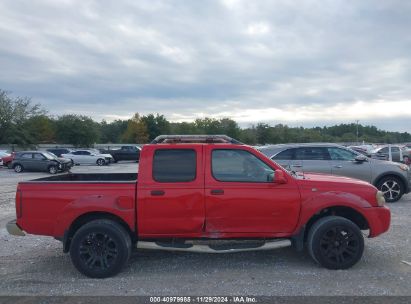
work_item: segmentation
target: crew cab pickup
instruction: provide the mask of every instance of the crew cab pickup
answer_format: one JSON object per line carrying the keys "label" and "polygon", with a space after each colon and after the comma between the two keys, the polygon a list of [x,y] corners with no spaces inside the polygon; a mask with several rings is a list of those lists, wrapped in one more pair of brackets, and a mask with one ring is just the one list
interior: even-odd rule
{"label": "crew cab pickup", "polygon": [[128,261],[132,248],[218,253],[271,249],[292,246],[299,250],[306,247],[315,262],[329,269],[346,269],[357,263],[363,255],[364,243],[362,230],[367,230],[369,237],[375,237],[390,229],[390,210],[386,207],[383,194],[367,182],[349,178],[317,174],[294,175],[253,148],[242,144],[226,136],[168,136],[159,137],[142,149],[138,174],[65,174],[18,183],[16,198],[16,210],[17,220],[9,222],[7,226],[9,233],[16,235],[33,234],[51,236],[63,242],[63,252],[69,252],[74,266],[86,276],[100,278],[115,275]]}
{"label": "crew cab pickup", "polygon": [[100,150],[101,153],[107,154],[111,154],[114,160],[114,162],[116,162],[124,160],[133,160],[138,162],[140,158],[140,154],[141,148],[138,146],[123,146],[119,149]]}

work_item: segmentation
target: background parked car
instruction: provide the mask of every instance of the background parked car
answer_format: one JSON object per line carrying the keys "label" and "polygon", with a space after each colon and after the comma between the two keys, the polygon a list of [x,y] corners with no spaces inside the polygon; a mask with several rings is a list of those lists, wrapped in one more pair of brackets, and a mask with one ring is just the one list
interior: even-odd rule
{"label": "background parked car", "polygon": [[73,149],[61,148],[49,148],[51,149],[47,149],[47,151],[52,153],[56,155],[57,157],[61,157],[63,155],[61,154],[66,154],[74,151]]}
{"label": "background parked car", "polygon": [[[408,161],[411,157],[411,150],[410,150],[403,146],[393,145],[391,145],[392,162],[393,161],[398,162],[402,162],[407,163]],[[385,160],[389,160],[389,146],[380,146],[373,150],[370,154],[371,157],[377,159]],[[400,156],[400,155],[400,151],[401,151],[403,160]]]}
{"label": "background parked car", "polygon": [[72,164],[70,160],[62,158],[58,158],[54,155],[48,152],[34,151],[24,151],[22,152],[18,152],[16,153],[11,165],[15,172],[19,173],[25,171],[45,171],[54,174],[60,171],[67,171],[71,168]]}
{"label": "background parked car", "polygon": [[411,172],[409,167],[404,164],[397,163],[368,158],[361,154],[345,147],[334,144],[322,144],[295,144],[275,145],[258,148],[260,151],[284,167],[292,171],[309,172],[316,172],[350,177],[360,179],[368,182],[374,185],[383,192],[387,202],[394,202],[399,200],[404,193],[410,192],[411,186]]}
{"label": "background parked car", "polygon": [[84,150],[77,150],[66,154],[62,154],[62,157],[72,160],[73,163],[78,165],[85,164],[95,165],[96,164],[100,166],[105,165],[110,163],[113,159],[111,155],[96,153],[94,151]]}
{"label": "background parked car", "polygon": [[8,153],[3,151],[4,155],[3,153],[4,156],[0,156],[3,162],[3,166],[5,166],[10,167],[13,159],[15,155],[15,152],[10,153],[12,154],[8,154]]}
{"label": "background parked car", "polygon": [[106,153],[111,154],[114,160],[114,162],[116,162],[124,160],[133,160],[138,162],[139,161],[141,148],[138,146],[133,146],[135,145],[131,146],[123,146],[119,149],[101,150],[100,149],[101,153]]}

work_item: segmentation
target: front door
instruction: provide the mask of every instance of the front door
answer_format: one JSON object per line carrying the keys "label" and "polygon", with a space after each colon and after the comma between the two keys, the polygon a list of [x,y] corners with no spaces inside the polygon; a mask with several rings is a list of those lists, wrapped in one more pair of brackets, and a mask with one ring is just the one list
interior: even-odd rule
{"label": "front door", "polygon": [[332,170],[332,175],[337,175],[360,179],[371,183],[371,168],[370,164],[368,160],[362,161],[356,161],[355,158],[358,154],[352,151],[344,149],[337,147],[327,147],[331,158]]}
{"label": "front door", "polygon": [[296,225],[300,208],[300,195],[296,184],[292,178],[288,176],[289,181],[285,184],[274,183],[275,168],[272,162],[265,162],[258,158],[251,149],[227,148],[221,148],[213,146],[206,146],[206,180],[205,189],[206,211],[206,232],[212,236],[218,237],[220,233],[227,233],[239,236],[256,233],[273,233],[293,231]]}

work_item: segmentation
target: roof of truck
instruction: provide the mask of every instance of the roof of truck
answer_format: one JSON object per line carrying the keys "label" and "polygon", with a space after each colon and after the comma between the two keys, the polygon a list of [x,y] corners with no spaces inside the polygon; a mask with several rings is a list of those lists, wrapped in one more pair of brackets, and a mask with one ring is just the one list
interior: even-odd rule
{"label": "roof of truck", "polygon": [[219,143],[230,144],[243,145],[243,143],[226,135],[160,135],[153,140],[150,144],[176,144],[199,143]]}

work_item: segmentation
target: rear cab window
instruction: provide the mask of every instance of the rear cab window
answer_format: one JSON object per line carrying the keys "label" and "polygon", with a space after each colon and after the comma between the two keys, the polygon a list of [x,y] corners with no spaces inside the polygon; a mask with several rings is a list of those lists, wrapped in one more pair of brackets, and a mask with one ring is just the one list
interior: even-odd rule
{"label": "rear cab window", "polygon": [[156,182],[170,183],[185,182],[189,182],[194,181],[196,177],[197,167],[197,157],[195,149],[159,149],[155,151],[153,159],[153,170],[152,174],[153,178]]}

